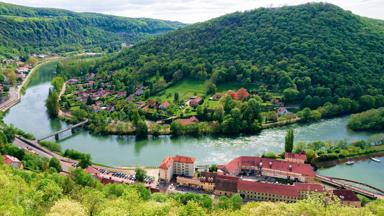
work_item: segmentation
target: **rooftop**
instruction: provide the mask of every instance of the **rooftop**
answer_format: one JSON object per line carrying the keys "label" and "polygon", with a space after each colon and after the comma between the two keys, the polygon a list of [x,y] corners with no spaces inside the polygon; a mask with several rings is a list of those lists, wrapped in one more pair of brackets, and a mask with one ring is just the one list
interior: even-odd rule
{"label": "rooftop", "polygon": [[231,161],[226,165],[225,166],[226,171],[230,173],[231,174],[236,173],[237,170],[242,167],[261,167],[264,169],[270,169],[288,172],[297,173],[307,176],[315,176],[315,172],[313,170],[312,166],[308,164],[303,164],[290,162],[288,161],[271,159],[252,156],[242,156],[237,158],[236,158]]}
{"label": "rooftop", "polygon": [[286,159],[289,158],[304,160],[305,160],[307,159],[306,154],[302,152],[302,153],[297,154],[293,153],[285,152],[285,157]]}
{"label": "rooftop", "polygon": [[333,190],[333,194],[339,198],[340,198],[341,201],[353,201],[360,202],[359,198],[356,195],[353,191],[344,189],[340,189],[336,190]]}
{"label": "rooftop", "polygon": [[167,169],[175,162],[182,163],[186,163],[193,164],[195,162],[195,158],[186,156],[177,155],[175,156],[169,156],[165,158],[162,162],[159,167],[162,169]]}

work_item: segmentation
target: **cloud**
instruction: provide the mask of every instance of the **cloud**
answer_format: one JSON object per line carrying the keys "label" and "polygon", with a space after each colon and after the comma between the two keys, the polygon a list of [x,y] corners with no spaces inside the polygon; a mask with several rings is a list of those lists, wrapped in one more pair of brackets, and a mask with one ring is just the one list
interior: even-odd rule
{"label": "cloud", "polygon": [[[146,17],[170,20],[175,20],[188,23],[203,21],[232,12],[248,10],[260,7],[275,7],[287,5],[295,5],[305,3],[312,0],[79,0],[5,0],[5,2],[29,6],[40,7],[46,7],[61,8],[81,12],[94,12],[131,17]],[[345,9],[360,15],[380,19],[384,19],[384,4],[383,0],[328,0],[327,2],[335,4]]]}

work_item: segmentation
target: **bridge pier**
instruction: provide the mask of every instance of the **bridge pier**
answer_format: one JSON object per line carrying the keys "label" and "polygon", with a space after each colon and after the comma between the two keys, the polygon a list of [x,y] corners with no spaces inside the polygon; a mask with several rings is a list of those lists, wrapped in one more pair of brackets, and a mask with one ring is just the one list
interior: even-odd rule
{"label": "bridge pier", "polygon": [[55,134],[54,136],[56,141],[60,140],[59,139],[59,134]]}

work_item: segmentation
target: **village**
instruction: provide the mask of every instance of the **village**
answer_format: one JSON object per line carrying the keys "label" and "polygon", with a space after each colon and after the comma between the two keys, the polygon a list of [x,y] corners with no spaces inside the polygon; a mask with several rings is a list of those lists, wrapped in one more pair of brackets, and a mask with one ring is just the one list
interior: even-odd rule
{"label": "village", "polygon": [[[149,87],[142,84],[136,86],[130,91],[119,88],[113,84],[113,73],[105,77],[98,76],[93,73],[90,73],[85,76],[72,77],[66,81],[65,93],[61,97],[61,108],[65,113],[69,113],[79,110],[88,110],[88,114],[95,113],[103,113],[102,116],[110,116],[110,123],[129,121],[129,119],[125,118],[127,109],[132,109],[132,107],[126,108],[128,103],[133,105],[145,119],[149,133],[153,132],[153,128],[158,126],[161,127],[160,134],[170,134],[172,129],[168,128],[173,121],[182,126],[186,126],[202,122],[206,122],[210,125],[215,121],[223,121],[224,116],[223,109],[226,97],[230,97],[230,102],[239,107],[251,98],[256,99],[261,105],[261,113],[257,120],[264,127],[271,127],[277,125],[282,125],[299,121],[299,119],[296,113],[298,107],[291,107],[293,111],[289,111],[287,107],[285,107],[281,97],[263,98],[256,93],[243,87],[232,90],[226,90],[218,92],[193,92],[189,90],[185,92],[181,91],[177,91],[177,87],[170,87],[160,94],[151,95]],[[128,129],[119,132],[119,134],[131,134],[134,130],[133,126]],[[122,110],[125,114],[121,114]]]}

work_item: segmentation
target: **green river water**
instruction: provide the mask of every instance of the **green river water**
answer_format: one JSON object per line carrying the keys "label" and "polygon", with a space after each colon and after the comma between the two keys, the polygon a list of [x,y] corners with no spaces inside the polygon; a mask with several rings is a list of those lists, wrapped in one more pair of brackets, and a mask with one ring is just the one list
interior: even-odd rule
{"label": "green river water", "polygon": [[[198,138],[188,137],[171,138],[170,136],[163,136],[156,138],[150,137],[144,140],[136,140],[134,136],[94,136],[85,131],[80,131],[73,135],[68,132],[60,142],[64,150],[70,148],[91,154],[93,161],[112,166],[158,166],[165,156],[179,154],[196,157],[198,164],[210,164],[214,163],[223,164],[235,157],[242,155],[260,155],[266,151],[272,151],[277,153],[283,151],[283,146],[286,127],[263,130],[260,134],[249,136],[243,136],[232,138],[207,136]],[[39,138],[66,127],[67,123],[57,120],[50,120],[46,112],[45,104],[51,79],[54,75],[56,65],[52,63],[43,66],[33,77],[21,102],[9,110],[4,118],[5,122],[33,134]],[[291,125],[295,130],[295,141],[336,140],[344,139],[348,141],[364,139],[370,137],[371,133],[352,132],[345,127],[349,116],[324,120],[311,124],[299,124]],[[369,160],[358,162],[354,166],[339,165],[331,168],[319,170],[320,174],[347,178],[365,182],[384,189],[384,158],[381,158],[382,162],[378,163]]]}

